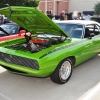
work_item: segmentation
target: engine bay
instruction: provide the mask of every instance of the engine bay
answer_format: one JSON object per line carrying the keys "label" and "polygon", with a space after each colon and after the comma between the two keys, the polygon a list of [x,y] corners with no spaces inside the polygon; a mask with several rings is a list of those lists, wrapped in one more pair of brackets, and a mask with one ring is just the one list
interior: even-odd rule
{"label": "engine bay", "polygon": [[5,47],[7,48],[14,49],[14,50],[18,50],[27,51],[33,53],[38,52],[42,50],[52,46],[53,45],[55,45],[61,43],[60,37],[55,36],[57,37],[38,37],[32,38],[32,36],[29,36],[25,35],[25,41],[20,43],[13,43]]}

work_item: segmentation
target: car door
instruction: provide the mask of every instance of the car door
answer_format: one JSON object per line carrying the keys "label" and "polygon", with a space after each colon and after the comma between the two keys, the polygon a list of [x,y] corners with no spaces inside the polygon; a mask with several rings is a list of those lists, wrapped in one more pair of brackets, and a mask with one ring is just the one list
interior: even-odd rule
{"label": "car door", "polygon": [[94,52],[98,53],[99,51],[100,53],[100,25],[99,24],[95,24],[94,27],[94,32],[95,36],[93,38],[94,47],[92,48],[94,48]]}
{"label": "car door", "polygon": [[[94,46],[95,45],[94,42],[94,38],[88,35],[92,34],[91,33],[90,27],[91,28],[95,29],[93,27],[95,26],[89,25],[87,26],[85,26],[84,33],[84,37],[82,41],[83,43],[83,48],[81,57],[83,61],[84,61],[94,56],[95,55],[96,55],[95,49]],[[88,28],[89,29],[89,33],[87,33],[86,29]],[[87,34],[88,34],[86,38],[85,35]]]}

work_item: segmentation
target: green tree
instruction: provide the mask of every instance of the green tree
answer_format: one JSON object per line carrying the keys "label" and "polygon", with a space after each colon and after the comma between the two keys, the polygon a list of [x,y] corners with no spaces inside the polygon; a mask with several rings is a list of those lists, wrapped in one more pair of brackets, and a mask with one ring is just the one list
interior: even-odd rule
{"label": "green tree", "polygon": [[97,2],[94,7],[94,11],[96,15],[100,15],[100,2]]}
{"label": "green tree", "polygon": [[23,6],[24,6],[37,7],[39,4],[39,0],[23,0],[26,2],[23,2]]}
{"label": "green tree", "polygon": [[5,7],[7,6],[4,4],[9,4],[11,6],[22,6],[33,7],[37,7],[39,5],[39,1],[41,0],[0,0],[0,8]]}

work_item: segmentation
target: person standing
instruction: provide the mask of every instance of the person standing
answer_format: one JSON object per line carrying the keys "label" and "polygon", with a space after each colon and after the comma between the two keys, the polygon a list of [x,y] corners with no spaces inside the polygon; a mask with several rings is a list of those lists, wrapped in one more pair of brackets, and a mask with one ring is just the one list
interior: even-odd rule
{"label": "person standing", "polygon": [[75,20],[79,19],[79,12],[78,11],[74,11],[72,15],[72,19]]}
{"label": "person standing", "polygon": [[48,11],[46,12],[48,17],[51,19],[53,18],[53,15]]}
{"label": "person standing", "polygon": [[62,11],[60,16],[60,20],[67,20],[67,16],[65,15],[65,11]]}

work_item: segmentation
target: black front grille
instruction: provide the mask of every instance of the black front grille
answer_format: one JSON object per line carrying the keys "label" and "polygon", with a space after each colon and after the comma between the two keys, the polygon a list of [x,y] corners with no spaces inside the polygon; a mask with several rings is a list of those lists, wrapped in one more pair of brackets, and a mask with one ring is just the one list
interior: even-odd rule
{"label": "black front grille", "polygon": [[39,66],[37,61],[35,60],[22,57],[17,56],[4,53],[0,52],[0,60],[2,60],[6,62],[19,65],[32,68],[37,69],[39,69]]}

